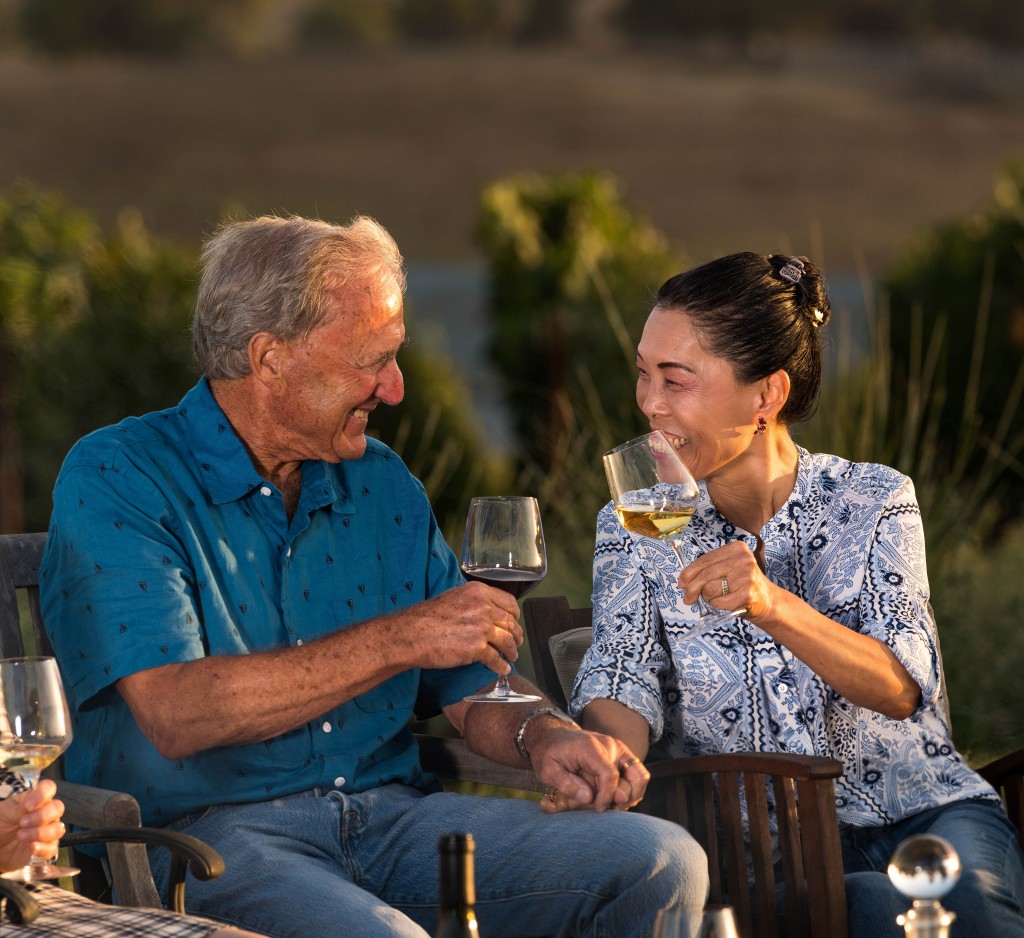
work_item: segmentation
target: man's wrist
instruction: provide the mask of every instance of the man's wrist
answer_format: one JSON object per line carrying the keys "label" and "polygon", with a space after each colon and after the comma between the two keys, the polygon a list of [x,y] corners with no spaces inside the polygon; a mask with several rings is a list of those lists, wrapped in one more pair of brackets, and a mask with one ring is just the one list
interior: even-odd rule
{"label": "man's wrist", "polygon": [[530,752],[525,739],[527,730],[536,719],[547,716],[574,727],[579,728],[578,724],[563,711],[550,707],[536,708],[527,713],[521,722],[514,737],[514,741],[517,752],[528,767],[532,768],[532,761]]}

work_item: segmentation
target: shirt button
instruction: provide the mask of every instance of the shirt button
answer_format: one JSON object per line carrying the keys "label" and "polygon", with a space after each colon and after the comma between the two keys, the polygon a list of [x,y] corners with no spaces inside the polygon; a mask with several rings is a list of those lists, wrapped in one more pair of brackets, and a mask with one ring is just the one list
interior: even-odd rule
{"label": "shirt button", "polygon": [[302,646],[303,645],[303,641],[300,639],[299,638],[296,642],[297,647],[298,646]]}
{"label": "shirt button", "polygon": [[292,552],[291,548],[289,547],[286,552],[286,557],[290,557]]}
{"label": "shirt button", "polygon": [[324,733],[328,733],[332,732],[332,724],[328,721],[324,721],[322,725],[322,729]]}
{"label": "shirt button", "polygon": [[265,496],[269,496],[273,495],[272,490],[269,486],[262,486],[260,490],[261,494]]}
{"label": "shirt button", "polygon": [[345,777],[339,775],[334,781],[335,787],[340,787],[344,785],[346,781]]}

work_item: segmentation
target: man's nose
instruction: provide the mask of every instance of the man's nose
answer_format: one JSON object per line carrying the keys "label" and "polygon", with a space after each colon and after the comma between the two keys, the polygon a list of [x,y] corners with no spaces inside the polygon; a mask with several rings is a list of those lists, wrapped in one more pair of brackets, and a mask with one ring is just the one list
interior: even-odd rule
{"label": "man's nose", "polygon": [[404,399],[404,377],[397,363],[391,363],[381,375],[376,392],[376,397],[384,403],[390,405],[396,405]]}

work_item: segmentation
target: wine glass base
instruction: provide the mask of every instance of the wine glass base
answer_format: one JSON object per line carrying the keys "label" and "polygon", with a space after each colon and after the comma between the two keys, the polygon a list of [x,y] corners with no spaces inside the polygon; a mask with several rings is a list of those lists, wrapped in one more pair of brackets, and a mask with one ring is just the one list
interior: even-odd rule
{"label": "wine glass base", "polygon": [[543,699],[539,695],[525,694],[514,691],[503,692],[499,693],[493,691],[487,693],[470,695],[463,698],[465,701],[474,702],[499,703],[512,703],[535,702]]}
{"label": "wine glass base", "polygon": [[58,866],[48,863],[37,865],[31,865],[0,874],[3,878],[17,882],[25,883],[58,879],[79,874],[81,870],[72,867]]}

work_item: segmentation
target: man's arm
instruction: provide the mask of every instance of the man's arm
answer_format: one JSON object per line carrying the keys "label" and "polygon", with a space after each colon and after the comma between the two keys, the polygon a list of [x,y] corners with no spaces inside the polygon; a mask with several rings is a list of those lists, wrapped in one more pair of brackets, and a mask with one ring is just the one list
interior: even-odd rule
{"label": "man's arm", "polygon": [[514,662],[523,639],[517,603],[505,591],[473,582],[450,590],[401,612],[368,621],[301,646],[242,656],[215,656],[143,670],[122,678],[116,683],[144,734],[164,757],[177,760],[210,748],[259,742],[288,732],[399,673],[415,668],[452,668],[478,661],[499,674],[510,670],[502,656]]}
{"label": "man's arm", "polygon": [[[639,757],[619,739],[606,734],[589,732],[548,714],[531,718],[523,730],[522,741],[529,754],[531,766],[542,781],[563,794],[576,805],[599,811],[630,808],[642,799],[650,776]],[[533,704],[517,705],[460,702],[445,708],[444,712],[464,737],[470,749],[495,761],[521,767],[524,761],[514,743],[523,721],[533,710],[554,706],[549,700]],[[541,693],[520,675],[513,675],[509,680],[514,689],[535,694]]]}

